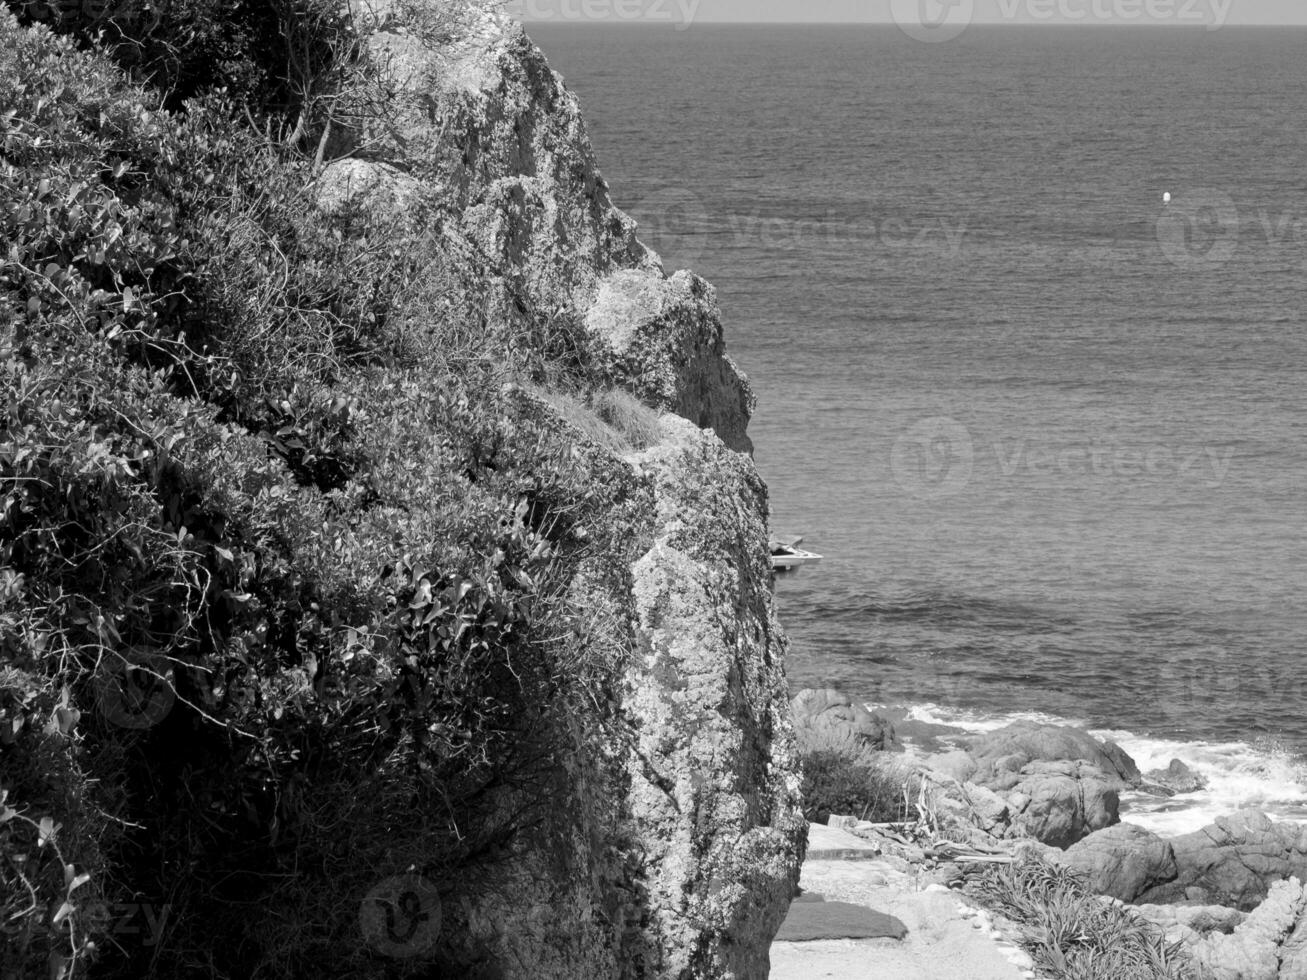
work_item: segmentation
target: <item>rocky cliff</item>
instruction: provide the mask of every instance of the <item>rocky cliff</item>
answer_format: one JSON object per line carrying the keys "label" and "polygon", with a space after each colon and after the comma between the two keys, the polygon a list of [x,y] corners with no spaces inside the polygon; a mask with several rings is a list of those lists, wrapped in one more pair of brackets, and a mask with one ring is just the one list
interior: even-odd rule
{"label": "rocky cliff", "polygon": [[[512,902],[468,914],[467,949],[490,948],[501,963],[528,965],[504,976],[763,977],[767,971],[767,948],[796,884],[802,834],[783,666],[785,643],[773,612],[767,551],[767,494],[747,454],[752,393],[727,356],[713,287],[689,271],[666,275],[657,257],[637,240],[635,224],[614,205],[594,160],[578,104],[520,27],[470,8],[454,45],[423,39],[420,11],[360,2],[356,7],[390,109],[362,120],[335,151],[350,154],[327,166],[320,183],[326,206],[388,207],[412,180],[447,188],[453,208],[441,234],[466,240],[493,279],[512,283],[537,306],[576,315],[595,339],[611,376],[645,403],[665,412],[657,444],[622,461],[652,504],[629,534],[650,544],[633,566],[632,592],[606,600],[628,608],[635,622],[621,699],[631,738],[617,784],[591,786],[588,793],[625,796],[611,809],[580,796],[560,802],[588,839],[575,851],[574,880],[554,880],[547,869],[519,878]],[[639,862],[618,881],[593,881],[618,837]],[[506,291],[490,301],[511,319]]]}
{"label": "rocky cliff", "polygon": [[[3,234],[11,241],[0,321],[0,366],[17,396],[0,443],[0,653],[2,847],[37,902],[15,904],[3,952],[29,975],[168,975],[757,978],[767,975],[767,948],[794,891],[804,840],[780,631],[770,592],[766,491],[748,454],[751,390],[727,356],[714,289],[691,272],[667,273],[608,195],[575,100],[523,31],[476,4],[355,0],[345,25],[325,13],[306,35],[304,60],[347,49],[349,58],[300,86],[300,124],[288,138],[195,84],[186,45],[227,66],[237,43],[256,44],[261,6],[170,36],[153,20],[117,63],[174,65],[199,101],[185,105],[48,33],[3,15]],[[168,912],[146,948],[91,912],[122,906]],[[45,4],[10,7],[103,42],[102,24]],[[394,916],[410,916],[408,942],[395,943]],[[279,21],[288,41],[305,25]]]}

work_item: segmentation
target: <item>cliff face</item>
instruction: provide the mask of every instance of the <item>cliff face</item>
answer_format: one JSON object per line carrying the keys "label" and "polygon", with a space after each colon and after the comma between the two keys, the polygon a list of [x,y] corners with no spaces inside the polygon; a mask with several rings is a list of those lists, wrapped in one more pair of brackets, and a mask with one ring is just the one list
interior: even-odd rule
{"label": "cliff face", "polygon": [[[14,977],[517,978],[758,978],[797,876],[803,831],[766,548],[766,495],[748,454],[749,386],[726,357],[713,289],[687,271],[668,276],[607,196],[574,101],[522,31],[467,3],[361,1],[344,20],[336,0],[264,5],[184,0],[155,12],[9,1],[0,13],[0,341],[0,702],[0,961]],[[121,925],[123,908],[153,923]]]}
{"label": "cliff face", "polygon": [[[368,52],[380,76],[372,86],[385,94],[383,111],[375,94],[361,95],[354,130],[340,137],[334,148],[351,156],[327,167],[322,190],[332,202],[367,193],[393,198],[414,182],[441,187],[458,219],[445,230],[466,239],[493,279],[512,286],[535,306],[577,316],[601,341],[614,372],[644,401],[714,430],[733,450],[752,451],[745,429],[754,401],[748,382],[727,357],[713,287],[688,271],[666,276],[657,257],[638,241],[634,222],[614,206],[594,158],[577,103],[523,31],[472,7],[458,15],[458,40],[427,39],[411,8],[356,1],[357,15],[369,34]],[[512,319],[512,304],[502,292],[498,313]]]}
{"label": "cliff face", "polygon": [[655,445],[607,464],[641,503],[628,535],[642,553],[619,581],[600,572],[574,585],[578,598],[628,626],[617,642],[623,662],[616,740],[569,762],[570,780],[557,791],[556,824],[513,855],[509,875],[491,895],[468,889],[447,916],[446,936],[471,958],[490,958],[505,977],[765,977],[768,947],[796,883],[803,836],[783,668],[785,640],[774,619],[766,543],[767,494],[751,462],[746,427],[753,400],[747,382],[727,358],[712,286],[687,271],[666,276],[657,257],[637,241],[635,223],[614,206],[596,165],[577,104],[521,29],[472,8],[460,13],[456,42],[423,30],[420,10],[359,3],[376,90],[388,93],[386,112],[361,112],[348,132],[333,135],[333,151],[350,155],[326,166],[317,187],[321,206],[403,210],[406,193],[438,187],[452,217],[437,230],[486,279],[488,308],[511,324],[516,296],[583,324],[613,380],[663,415]]}

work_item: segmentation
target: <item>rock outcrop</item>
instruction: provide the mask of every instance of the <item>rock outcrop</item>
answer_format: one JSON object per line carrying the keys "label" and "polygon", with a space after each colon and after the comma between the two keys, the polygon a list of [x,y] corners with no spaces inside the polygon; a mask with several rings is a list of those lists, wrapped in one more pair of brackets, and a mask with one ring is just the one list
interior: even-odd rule
{"label": "rock outcrop", "polygon": [[831,689],[807,689],[798,693],[792,700],[792,712],[796,729],[809,728],[869,749],[880,751],[901,751],[902,747],[896,738],[893,725],[858,702],[841,692]]}
{"label": "rock outcrop", "polygon": [[1119,818],[1119,796],[1114,784],[1098,768],[1079,761],[1039,762],[1025,765],[1009,785],[998,784],[1005,790],[1011,815],[1010,820],[1013,830],[1055,847],[1066,848],[1093,832],[1116,823]]}
{"label": "rock outcrop", "polygon": [[1083,873],[1092,891],[1128,902],[1156,887],[1174,880],[1178,871],[1172,847],[1155,834],[1134,824],[1122,823],[1099,831],[1083,839],[1066,850],[1062,863]]}
{"label": "rock outcrop", "polygon": [[595,747],[595,760],[578,760],[586,794],[559,802],[557,834],[572,841],[562,862],[557,848],[519,854],[511,904],[530,913],[519,926],[503,901],[467,896],[465,959],[479,948],[510,977],[748,978],[766,975],[767,948],[794,891],[806,828],[801,816],[783,662],[785,642],[775,620],[770,589],[766,492],[749,457],[748,419],[754,403],[747,381],[726,356],[714,290],[692,272],[664,273],[658,258],[638,241],[634,222],[614,206],[596,164],[577,103],[522,29],[474,6],[353,0],[373,72],[353,98],[363,110],[331,135],[331,157],[318,181],[317,199],[324,212],[362,206],[406,221],[426,212],[440,216],[428,230],[473,273],[489,321],[525,332],[542,318],[579,324],[594,348],[589,354],[606,377],[663,415],[659,444],[622,462],[650,505],[631,516],[630,540],[652,542],[630,569],[626,597],[598,588],[578,601],[600,603],[631,626],[629,637],[604,637],[602,643],[631,645],[621,691],[611,692],[630,744]]}
{"label": "rock outcrop", "polygon": [[[370,90],[356,94],[358,103],[369,108],[337,136],[332,149],[342,157],[327,165],[320,181],[319,201],[335,209],[361,196],[408,205],[413,178],[440,195],[441,210],[454,216],[440,231],[463,241],[481,265],[498,314],[511,322],[523,297],[536,309],[584,322],[616,379],[649,404],[714,430],[727,446],[746,453],[753,449],[746,430],[755,399],[745,377],[726,355],[716,295],[710,284],[689,272],[666,275],[657,256],[636,239],[636,224],[614,205],[598,169],[576,101],[524,31],[462,0],[450,5],[397,4],[352,0],[358,18],[371,29],[366,47],[379,76]],[[453,43],[424,42],[424,19],[456,17],[458,38]]]}
{"label": "rock outcrop", "polygon": [[1191,955],[1213,980],[1302,980],[1307,977],[1307,896],[1297,877],[1274,884],[1263,902],[1228,934],[1213,931],[1190,946]]}
{"label": "rock outcrop", "polygon": [[684,420],[665,415],[663,442],[640,456],[636,468],[654,485],[655,544],[634,566],[636,634],[643,657],[629,680],[628,709],[639,735],[637,754],[645,768],[632,783],[631,808],[642,837],[651,909],[650,939],[660,951],[658,975],[673,977],[752,977],[766,975],[768,945],[783,917],[796,881],[795,839],[807,829],[797,818],[798,785],[791,758],[777,750],[788,745],[789,723],[782,659],[784,650],[771,610],[765,518],[765,488],[750,461]]}
{"label": "rock outcrop", "polygon": [[1272,883],[1294,876],[1307,879],[1307,826],[1274,822],[1259,811],[1247,810],[1217,819],[1215,823],[1193,833],[1165,840],[1139,828],[1114,828],[1094,834],[1067,852],[1066,861],[1086,872],[1094,889],[1132,903],[1180,903],[1220,905],[1248,911],[1264,900]]}
{"label": "rock outcrop", "polygon": [[975,770],[969,777],[970,781],[991,785],[1003,781],[1008,774],[1017,773],[1032,762],[1080,761],[1094,766],[1122,788],[1138,785],[1141,779],[1139,769],[1132,759],[1115,743],[1100,741],[1081,729],[1025,722],[1019,722],[979,736],[970,742],[967,751],[976,764]]}
{"label": "rock outcrop", "polygon": [[1169,941],[1193,945],[1213,933],[1230,934],[1248,917],[1247,913],[1221,906],[1155,905],[1146,904],[1132,907],[1138,915],[1162,929]]}
{"label": "rock outcrop", "polygon": [[1165,790],[1168,795],[1190,793],[1204,789],[1208,783],[1203,776],[1195,772],[1181,760],[1173,758],[1166,769],[1150,771],[1145,777],[1147,783]]}
{"label": "rock outcrop", "polygon": [[926,756],[924,766],[957,784],[953,795],[967,809],[975,826],[994,836],[1026,836],[1062,849],[1119,821],[1119,794],[1122,789],[1139,785],[1141,778],[1137,766],[1124,751],[1111,742],[1102,742],[1078,728],[1019,723],[971,739],[967,748]]}

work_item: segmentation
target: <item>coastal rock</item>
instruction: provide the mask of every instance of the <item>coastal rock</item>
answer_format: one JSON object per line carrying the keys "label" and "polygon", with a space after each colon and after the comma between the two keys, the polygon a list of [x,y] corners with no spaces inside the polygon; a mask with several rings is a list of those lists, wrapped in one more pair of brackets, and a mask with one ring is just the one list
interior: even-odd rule
{"label": "coastal rock", "polygon": [[713,288],[695,274],[681,270],[669,278],[654,269],[625,270],[615,272],[600,282],[597,293],[584,318],[590,334],[602,340],[609,372],[626,378],[634,393],[650,404],[689,419],[702,428],[712,428],[729,447],[746,453],[753,450],[745,429],[755,401],[751,389],[725,353],[719,313]]}
{"label": "coastal rock", "polygon": [[1093,891],[1128,902],[1156,885],[1173,880],[1176,874],[1175,856],[1169,844],[1152,832],[1131,823],[1121,823],[1098,831],[1067,848],[1063,864],[1083,873]]}
{"label": "coastal rock", "polygon": [[1275,823],[1258,811],[1244,810],[1192,833],[1165,840],[1139,828],[1118,827],[1096,834],[1068,850],[1064,860],[1086,872],[1095,890],[1135,904],[1161,904],[1180,903],[1224,906],[1248,912],[1264,900],[1272,883],[1294,876],[1307,878],[1307,827],[1289,823]]}
{"label": "coastal rock", "polygon": [[874,750],[898,750],[902,748],[896,738],[893,726],[845,694],[832,689],[804,689],[792,699],[791,706],[795,728],[806,726],[829,733],[838,738],[843,737]]}
{"label": "coastal rock", "polygon": [[1030,836],[1044,844],[1063,849],[1096,831],[1116,823],[1119,818],[1119,779],[1086,762],[1075,760],[1038,760],[1008,769],[1022,759],[1018,754],[999,757],[998,766],[982,766],[967,752],[956,751],[927,757],[922,764],[942,788],[941,805],[965,824],[997,838]]}
{"label": "coastal rock", "polygon": [[1229,934],[1247,918],[1248,913],[1222,906],[1146,905],[1134,906],[1136,914],[1157,926],[1163,931],[1170,942],[1183,942],[1187,945],[1192,945],[1211,933]]}
{"label": "coastal rock", "polygon": [[1138,786],[1142,777],[1135,762],[1114,742],[1099,740],[1081,729],[1028,722],[1019,722],[976,737],[968,744],[967,752],[976,762],[976,769],[970,780],[997,789],[1011,783],[1011,777],[1032,762],[1078,761],[1090,764],[1121,788]]}
{"label": "coastal rock", "polygon": [[978,770],[978,762],[965,750],[958,749],[926,756],[921,759],[921,765],[938,776],[953,780],[959,784],[970,783]]}
{"label": "coastal rock", "polygon": [[1068,847],[1094,831],[1110,826],[1118,821],[1119,798],[1115,782],[1096,767],[1079,761],[1038,761],[1023,767],[1007,797],[1013,831],[1026,834],[1046,844],[1060,848]]}
{"label": "coastal rock", "polygon": [[316,188],[323,211],[365,206],[373,216],[407,222],[428,214],[443,257],[488,326],[533,345],[548,330],[589,345],[609,384],[622,386],[664,414],[657,446],[618,464],[648,502],[625,516],[634,557],[596,554],[595,582],[574,585],[576,609],[604,608],[600,622],[622,625],[577,654],[613,667],[612,688],[595,692],[612,720],[613,738],[561,760],[556,798],[539,836],[505,859],[504,881],[488,888],[461,881],[450,898],[440,954],[508,980],[586,976],[733,980],[766,975],[768,947],[794,892],[805,835],[784,671],[785,642],[772,606],[765,488],[748,456],[747,423],[753,400],[746,381],[726,356],[713,288],[690,272],[667,277],[656,256],[637,240],[635,223],[615,206],[598,168],[576,100],[522,29],[475,3],[381,3],[354,3],[370,69],[337,106],[340,122],[323,139],[329,163]]}
{"label": "coastal rock", "polygon": [[[743,453],[753,449],[745,428],[755,400],[747,380],[726,354],[714,288],[690,271],[667,276],[657,256],[636,238],[636,223],[614,204],[596,161],[577,102],[522,29],[471,3],[443,5],[389,5],[381,16],[362,3],[356,15],[370,27],[366,50],[378,73],[377,90],[357,93],[360,106],[386,102],[384,119],[373,112],[341,113],[359,121],[342,129],[331,155],[342,159],[328,166],[319,195],[328,205],[377,186],[378,166],[421,169],[427,188],[440,188],[440,206],[453,214],[440,233],[462,245],[498,318],[527,329],[541,317],[583,324],[595,345],[594,357],[615,381],[652,406],[679,414],[701,427],[713,429],[728,446]],[[449,19],[440,32],[458,39],[442,45],[422,43],[431,16]],[[403,189],[397,205],[404,208],[413,197],[393,172],[378,186]]]}
{"label": "coastal rock", "polygon": [[1148,782],[1164,787],[1173,793],[1180,794],[1200,791],[1206,787],[1207,781],[1204,777],[1194,771],[1179,759],[1173,759],[1166,769],[1152,770],[1144,776]]}
{"label": "coastal rock", "polygon": [[988,788],[973,784],[963,784],[962,789],[963,798],[969,808],[973,825],[997,837],[1003,836],[1011,822],[1011,810],[1008,801]]}
{"label": "coastal rock", "polygon": [[1307,939],[1307,930],[1303,916],[1307,898],[1299,879],[1276,882],[1270,889],[1267,898],[1230,934],[1212,933],[1189,947],[1192,956],[1214,980],[1298,980],[1303,978],[1302,942]]}
{"label": "coastal rock", "polygon": [[1196,832],[1171,839],[1169,843],[1175,856],[1176,870],[1174,879],[1150,887],[1135,898],[1141,902],[1156,903],[1180,902],[1224,905],[1248,911],[1256,907],[1266,896],[1271,883],[1294,876],[1307,879],[1307,827],[1289,823],[1276,823],[1257,810],[1244,810],[1234,815],[1218,818],[1214,823]]}
{"label": "coastal rock", "polygon": [[685,420],[665,414],[660,443],[637,457],[636,468],[654,487],[655,543],[633,568],[637,647],[642,652],[625,705],[639,735],[634,757],[642,762],[630,785],[631,829],[640,835],[649,947],[658,957],[652,976],[744,979],[766,974],[767,950],[798,882],[798,857],[808,828],[800,813],[799,786],[783,669],[785,642],[773,615],[765,522],[767,492],[751,460]]}

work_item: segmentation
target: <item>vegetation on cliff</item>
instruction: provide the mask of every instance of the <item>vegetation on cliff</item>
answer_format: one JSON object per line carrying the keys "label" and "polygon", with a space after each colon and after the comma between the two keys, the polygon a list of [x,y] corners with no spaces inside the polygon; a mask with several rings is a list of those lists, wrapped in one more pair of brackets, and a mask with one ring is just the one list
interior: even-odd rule
{"label": "vegetation on cliff", "polygon": [[543,826],[540,810],[577,746],[618,745],[610,726],[628,625],[575,603],[568,592],[578,573],[624,580],[639,546],[621,515],[642,503],[627,480],[523,389],[543,384],[615,448],[647,421],[593,369],[583,329],[521,296],[513,331],[486,314],[480,260],[441,237],[441,190],[420,193],[401,220],[347,208],[327,220],[313,208],[310,188],[330,133],[333,87],[353,70],[357,45],[340,10],[313,0],[260,4],[193,0],[109,18],[95,5],[16,2],[0,18],[0,549],[0,953],[8,977],[404,976],[404,965],[357,942],[358,901],[377,880],[414,870],[441,882],[489,864],[525,830]]}

